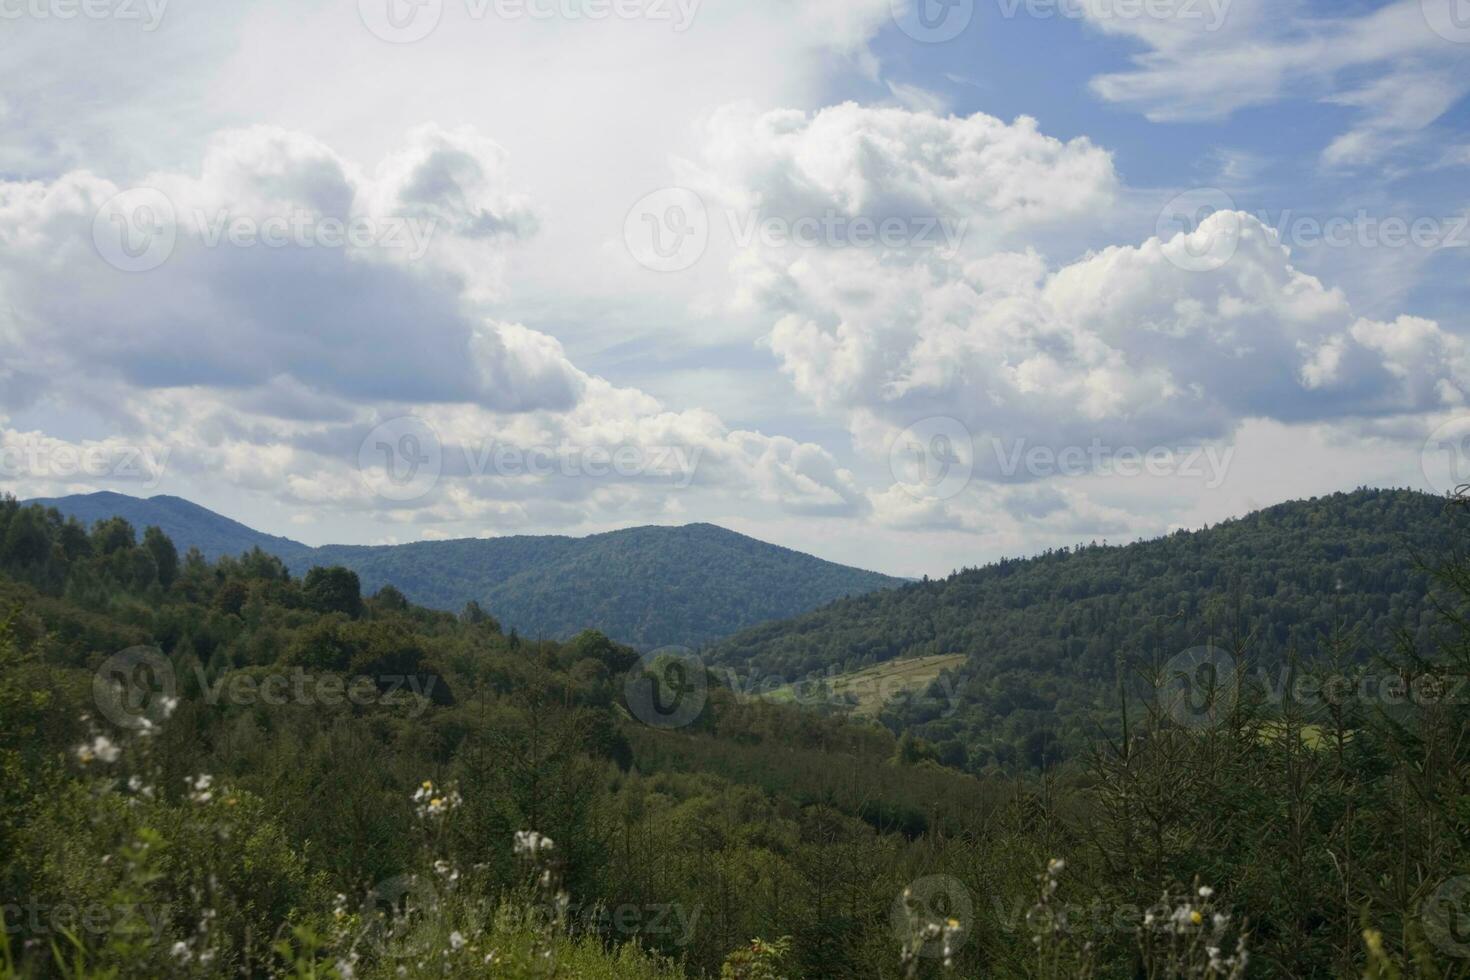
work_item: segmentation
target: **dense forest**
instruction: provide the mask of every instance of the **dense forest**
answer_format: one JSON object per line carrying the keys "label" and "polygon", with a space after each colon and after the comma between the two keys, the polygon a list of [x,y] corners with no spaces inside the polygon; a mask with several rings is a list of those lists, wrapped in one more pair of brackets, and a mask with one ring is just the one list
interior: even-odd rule
{"label": "dense forest", "polygon": [[558,535],[516,536],[415,542],[401,545],[312,547],[284,538],[266,535],[180,498],[161,496],[144,500],[114,493],[98,493],[37,502],[86,524],[121,516],[137,527],[157,526],[182,548],[198,547],[205,558],[232,557],[256,548],[279,558],[298,575],[315,566],[343,566],[357,572],[367,591],[391,585],[418,604],[454,612],[472,600],[493,609],[506,627],[527,636],[563,640],[594,626],[616,640],[647,650],[667,646],[697,647],[759,622],[793,615],[842,598],[902,584],[903,580],[826,561],[708,524],[638,527],[578,538]]}
{"label": "dense forest", "polygon": [[1021,765],[1037,768],[1083,750],[1100,729],[1117,734],[1123,701],[1177,652],[1209,643],[1229,651],[1242,648],[1241,665],[1277,684],[1290,660],[1325,654],[1329,639],[1337,654],[1361,663],[1391,646],[1404,629],[1422,646],[1431,644],[1430,566],[1447,554],[1443,499],[1417,492],[1367,489],[1283,504],[1208,528],[1120,546],[1094,543],[958,572],[950,577],[837,602],[794,619],[759,625],[713,646],[708,660],[731,671],[740,685],[768,675],[791,680],[859,668],[901,657],[960,653],[968,657],[925,696],[896,699],[882,717],[893,731],[911,731],[945,747],[946,762],[978,772]]}
{"label": "dense forest", "polygon": [[[515,636],[477,603],[455,614],[413,606],[392,586],[366,595],[354,571],[319,566],[298,577],[262,551],[213,561],[115,518],[86,527],[47,509],[0,501],[0,977],[624,977],[628,978],[1470,976],[1461,900],[1470,889],[1470,714],[1460,682],[1470,673],[1470,562],[1459,555],[1424,573],[1438,583],[1437,627],[1424,629],[1417,605],[1372,657],[1348,657],[1324,641],[1296,665],[1305,676],[1389,677],[1418,695],[1406,713],[1359,696],[1272,704],[1248,678],[1229,698],[1205,685],[1203,724],[1181,722],[1176,703],[1159,696],[1113,735],[1040,774],[1018,765],[977,775],[946,764],[935,742],[874,724],[740,697],[677,658],[645,656],[589,631],[560,643]],[[1470,541],[1470,519],[1438,501],[1433,518],[1441,540]],[[1409,568],[1388,548],[1363,564],[1353,587]],[[671,726],[662,708],[698,696],[694,711]],[[1416,502],[1389,494],[1375,502],[1385,516]],[[1256,628],[1232,648],[1242,657],[1270,631]],[[1310,505],[1371,508],[1371,494]],[[1282,530],[1243,535],[1242,552]],[[1041,561],[1065,567],[1089,553]]]}

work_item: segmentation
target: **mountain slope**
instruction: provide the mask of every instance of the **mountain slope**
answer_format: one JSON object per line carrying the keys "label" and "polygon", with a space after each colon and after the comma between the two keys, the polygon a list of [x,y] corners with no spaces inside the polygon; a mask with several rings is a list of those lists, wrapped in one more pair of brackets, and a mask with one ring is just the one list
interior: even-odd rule
{"label": "mountain slope", "polygon": [[288,562],[311,550],[308,546],[287,538],[266,534],[179,497],[161,495],[143,499],[112,492],[99,492],[58,498],[40,498],[24,502],[56,509],[65,516],[74,517],[89,528],[95,521],[121,516],[141,532],[146,526],[157,526],[174,541],[181,551],[197,546],[210,562],[224,556],[238,556],[256,546]]}
{"label": "mountain slope", "polygon": [[1210,528],[1122,546],[1088,546],[962,571],[950,577],[841,601],[789,620],[765,623],[725,639],[710,650],[708,658],[741,676],[792,679],[839,670],[852,671],[899,657],[963,653],[967,662],[948,678],[956,692],[895,704],[884,720],[935,740],[987,744],[997,755],[1046,757],[1049,740],[1078,746],[1092,725],[1117,714],[1119,674],[1136,681],[1139,664],[1162,663],[1183,650],[1211,641],[1229,648],[1238,637],[1255,665],[1277,666],[1292,650],[1305,657],[1323,652],[1334,629],[1340,626],[1355,661],[1392,649],[1396,630],[1427,631],[1429,574],[1415,564],[1414,551],[1432,562],[1441,551],[1449,521],[1443,499],[1410,491],[1364,490],[1278,505]]}
{"label": "mountain slope", "polygon": [[177,497],[132,498],[114,493],[36,501],[89,524],[106,517],[123,516],[138,529],[157,524],[183,549],[197,545],[210,559],[258,548],[281,558],[298,576],[316,565],[341,565],[357,571],[368,593],[393,584],[415,603],[456,612],[472,599],[524,635],[563,639],[585,628],[598,628],[616,640],[644,648],[674,645],[697,647],[764,620],[794,615],[843,597],[900,585],[902,580],[829,562],[704,523],[680,527],[639,527],[585,537],[527,536],[423,542],[390,546],[310,546],[259,532]]}

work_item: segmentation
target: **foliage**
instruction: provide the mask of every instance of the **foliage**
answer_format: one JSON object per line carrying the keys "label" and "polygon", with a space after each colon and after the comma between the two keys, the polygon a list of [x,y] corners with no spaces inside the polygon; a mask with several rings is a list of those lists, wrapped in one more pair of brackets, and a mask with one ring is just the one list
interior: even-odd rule
{"label": "foliage", "polygon": [[956,740],[969,748],[972,771],[1040,768],[1082,751],[1100,729],[1118,733],[1120,679],[1136,692],[1141,674],[1187,648],[1248,638],[1253,670],[1276,672],[1294,655],[1311,658],[1335,631],[1348,636],[1360,661],[1392,646],[1403,629],[1421,646],[1432,646],[1431,576],[1421,562],[1444,554],[1443,499],[1409,491],[1363,490],[1279,505],[1211,528],[1120,546],[1091,544],[958,572],[950,577],[844,600],[790,620],[756,626],[712,647],[709,659],[742,677],[794,679],[861,670],[902,657],[963,654],[967,662],[940,677],[954,692],[932,684],[925,695],[896,699],[880,717],[893,731],[910,730],[937,744]]}
{"label": "foliage", "polygon": [[473,602],[491,610],[506,627],[527,636],[564,639],[590,627],[644,650],[673,645],[696,647],[765,620],[794,615],[837,599],[903,584],[900,579],[828,562],[707,524],[678,527],[640,527],[584,537],[526,536],[422,542],[389,546],[328,546],[317,549],[256,531],[179,498],[157,497],[145,500],[109,493],[40,501],[45,506],[89,523],[120,515],[136,525],[156,524],[182,544],[198,546],[206,560],[234,556],[259,548],[301,575],[313,566],[355,570],[368,593],[390,584],[420,605],[458,612]]}
{"label": "foliage", "polygon": [[[1186,725],[1163,700],[1136,703],[1080,752],[1043,773],[973,774],[946,765],[946,744],[867,721],[742,697],[716,684],[691,724],[668,730],[639,723],[624,695],[645,668],[634,651],[592,631],[560,644],[503,634],[484,611],[463,616],[416,607],[380,590],[352,613],[325,603],[264,551],[214,562],[187,553],[165,586],[157,541],[114,522],[90,529],[0,500],[6,546],[0,553],[0,835],[1,977],[635,977],[1180,977],[1465,977],[1459,902],[1470,885],[1470,703],[1447,695],[1403,704],[1357,698],[1274,705],[1251,674],[1230,702]],[[1470,561],[1458,555],[1432,571],[1435,628],[1413,615],[1365,660],[1343,623],[1330,623],[1289,666],[1299,677],[1390,675],[1411,691],[1448,692],[1470,675]],[[113,653],[152,649],[151,670],[116,682],[133,697],[107,696]],[[1437,513],[1441,536],[1467,542],[1467,518]],[[1257,629],[1229,649],[1244,664],[1256,656]]]}

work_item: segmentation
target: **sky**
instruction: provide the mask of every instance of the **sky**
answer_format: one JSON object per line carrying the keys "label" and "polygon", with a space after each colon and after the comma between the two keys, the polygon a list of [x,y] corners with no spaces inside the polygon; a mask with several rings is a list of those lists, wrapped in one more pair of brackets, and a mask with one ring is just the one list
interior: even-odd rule
{"label": "sky", "polygon": [[1277,502],[1373,484],[1443,492],[1470,475],[1470,278],[1470,0],[322,0],[174,5],[165,0],[0,0],[0,489],[22,498],[104,490],[183,496],[260,529],[317,545],[553,533],[706,521],[840,562],[913,577],[1089,541],[1120,542],[1213,523]]}

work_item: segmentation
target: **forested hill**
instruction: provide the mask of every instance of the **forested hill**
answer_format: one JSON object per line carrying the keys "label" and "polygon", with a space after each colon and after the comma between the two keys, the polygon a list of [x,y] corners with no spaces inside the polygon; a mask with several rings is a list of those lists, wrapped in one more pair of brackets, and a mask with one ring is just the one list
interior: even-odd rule
{"label": "forested hill", "polygon": [[[895,706],[883,720],[936,741],[986,746],[999,755],[1028,754],[1037,762],[1056,744],[1078,745],[1096,722],[1116,715],[1118,675],[1144,662],[1157,663],[1202,642],[1245,643],[1255,663],[1278,665],[1290,649],[1307,657],[1319,653],[1336,625],[1350,640],[1359,660],[1390,648],[1397,628],[1423,632],[1431,618],[1426,599],[1430,576],[1415,565],[1413,551],[1430,560],[1442,554],[1450,522],[1443,499],[1411,491],[1364,490],[1278,505],[1205,529],[1122,546],[1084,546],[957,572],[953,576],[835,603],[792,619],[755,626],[713,646],[709,659],[744,674],[792,679],[837,669],[850,670],[899,657],[965,653],[969,660],[947,680],[957,685],[958,699],[947,704],[935,696]],[[994,761],[981,750],[978,766]]]}
{"label": "forested hill", "polygon": [[164,495],[143,499],[113,492],[99,492],[55,498],[40,498],[24,502],[57,509],[63,516],[74,518],[88,528],[101,521],[120,516],[140,532],[148,526],[156,526],[181,549],[198,548],[208,561],[237,556],[257,547],[289,563],[312,548],[290,539],[264,533],[182,498]]}
{"label": "forested hill", "polygon": [[562,536],[517,536],[377,546],[330,545],[318,548],[262,533],[177,497],[136,498],[109,493],[34,501],[87,524],[120,515],[138,530],[157,525],[181,550],[198,546],[208,560],[237,555],[256,547],[281,559],[298,577],[314,566],[341,565],[357,572],[369,593],[391,584],[418,605],[456,612],[475,600],[506,627],[529,637],[564,639],[586,628],[598,628],[618,641],[646,649],[670,645],[701,646],[759,622],[798,614],[834,600],[902,584],[900,579],[833,563],[708,524],[638,527],[578,538]]}

